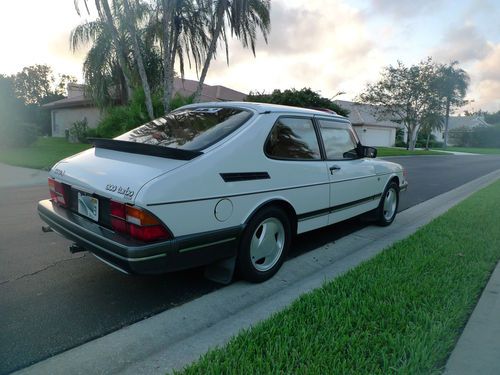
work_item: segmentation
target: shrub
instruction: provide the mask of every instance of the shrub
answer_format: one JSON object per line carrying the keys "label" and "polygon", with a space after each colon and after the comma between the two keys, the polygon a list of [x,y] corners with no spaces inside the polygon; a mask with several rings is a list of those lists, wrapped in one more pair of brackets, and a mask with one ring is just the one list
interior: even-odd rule
{"label": "shrub", "polygon": [[462,128],[454,129],[449,132],[450,143],[457,146],[464,147],[487,147],[500,148],[500,126],[492,126],[490,127],[477,127],[471,130],[470,129]]}
{"label": "shrub", "polygon": [[251,92],[247,97],[247,101],[278,104],[307,108],[324,108],[332,110],[338,114],[344,116],[348,116],[349,112],[327,98],[322,97],[320,94],[308,88],[304,88],[300,90],[288,89],[283,91],[279,90],[274,90],[271,94],[255,93]]}
{"label": "shrub", "polygon": [[38,128],[35,124],[24,122],[13,124],[9,124],[0,129],[0,144],[4,146],[13,147],[26,147],[34,143],[39,135]]}
{"label": "shrub", "polygon": [[70,140],[71,142],[75,142],[86,143],[87,141],[87,134],[89,129],[88,127],[88,123],[86,118],[82,119],[84,120],[74,122],[70,130],[69,129],[70,136]]}
{"label": "shrub", "polygon": [[[149,120],[144,102],[144,94],[142,90],[136,90],[129,105],[117,106],[109,108],[105,116],[99,124],[93,136],[108,138],[112,138],[117,136],[148,122]],[[177,93],[172,99],[171,106],[172,110],[184,105],[193,103],[193,97],[185,97]],[[156,118],[164,114],[162,101],[160,95],[153,95],[153,107]]]}

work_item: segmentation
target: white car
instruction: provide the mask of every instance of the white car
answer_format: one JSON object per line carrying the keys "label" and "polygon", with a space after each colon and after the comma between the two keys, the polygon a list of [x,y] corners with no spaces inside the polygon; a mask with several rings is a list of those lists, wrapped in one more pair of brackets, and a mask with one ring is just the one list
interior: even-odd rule
{"label": "white car", "polygon": [[51,199],[39,202],[37,211],[50,228],[74,242],[73,251],[89,251],[102,261],[126,273],[154,274],[204,265],[226,266],[230,278],[235,265],[240,275],[247,280],[257,282],[264,281],[276,273],[282,264],[294,235],[320,228],[370,211],[380,225],[391,225],[397,211],[400,191],[408,185],[401,165],[375,159],[376,149],[361,145],[347,118],[323,111],[246,102],[190,104],[113,139],[93,139],[93,148],[63,160],[54,166],[50,172],[49,184]]}

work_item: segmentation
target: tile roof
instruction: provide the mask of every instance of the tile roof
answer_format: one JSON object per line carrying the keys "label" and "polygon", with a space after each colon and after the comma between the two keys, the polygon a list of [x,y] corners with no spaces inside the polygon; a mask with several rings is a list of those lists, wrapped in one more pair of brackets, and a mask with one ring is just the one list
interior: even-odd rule
{"label": "tile roof", "polygon": [[374,105],[353,102],[349,101],[339,100],[335,100],[334,102],[351,113],[347,116],[353,125],[369,125],[376,126],[391,127],[395,128],[400,126],[397,122],[391,121],[386,118],[382,118],[380,113],[378,113],[378,107]]}

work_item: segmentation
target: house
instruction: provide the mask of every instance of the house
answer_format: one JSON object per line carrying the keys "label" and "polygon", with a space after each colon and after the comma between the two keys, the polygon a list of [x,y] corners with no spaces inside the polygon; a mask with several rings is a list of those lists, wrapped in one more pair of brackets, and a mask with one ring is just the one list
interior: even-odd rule
{"label": "house", "polygon": [[[471,132],[474,128],[479,127],[487,127],[492,126],[485,121],[483,116],[473,115],[475,116],[450,116],[448,122],[448,131],[455,132]],[[432,134],[435,136],[437,142],[444,142],[444,124],[442,130],[433,130]],[[449,137],[448,142],[449,145],[453,145],[453,137]]]}
{"label": "house", "polygon": [[42,105],[43,108],[50,110],[51,114],[51,128],[53,137],[64,137],[66,134],[66,130],[71,128],[76,121],[87,120],[87,125],[92,128],[95,128],[99,122],[102,116],[101,111],[92,104],[91,100],[85,97],[84,92],[84,84],[69,83],[67,87],[68,94],[67,98],[62,99]]}
{"label": "house", "polygon": [[[68,94],[67,98],[48,103],[41,107],[51,111],[51,128],[53,137],[65,137],[67,132],[71,129],[74,123],[78,121],[86,120],[88,127],[93,128],[97,127],[102,118],[103,114],[84,93],[84,85],[80,84],[70,83],[67,88]],[[212,86],[205,84],[202,90],[201,99],[202,102],[215,101],[241,101],[245,99],[247,95],[237,91],[220,85]],[[178,93],[183,96],[191,96],[196,90],[198,81],[176,78],[174,80],[174,95]]]}
{"label": "house", "polygon": [[396,130],[402,126],[395,122],[385,119],[381,119],[376,106],[373,105],[341,100],[334,100],[335,103],[350,112],[348,116],[362,144],[369,146],[382,146],[389,147],[394,146],[396,139]]}

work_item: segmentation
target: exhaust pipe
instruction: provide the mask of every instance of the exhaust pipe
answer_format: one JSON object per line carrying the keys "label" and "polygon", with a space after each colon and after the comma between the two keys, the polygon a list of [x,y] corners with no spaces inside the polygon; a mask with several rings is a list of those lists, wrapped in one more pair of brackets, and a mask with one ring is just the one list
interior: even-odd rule
{"label": "exhaust pipe", "polygon": [[49,226],[42,226],[42,232],[46,233],[53,232],[53,229]]}
{"label": "exhaust pipe", "polygon": [[72,254],[79,253],[79,252],[83,252],[87,251],[87,250],[80,246],[76,244],[73,244],[69,246],[69,249]]}

